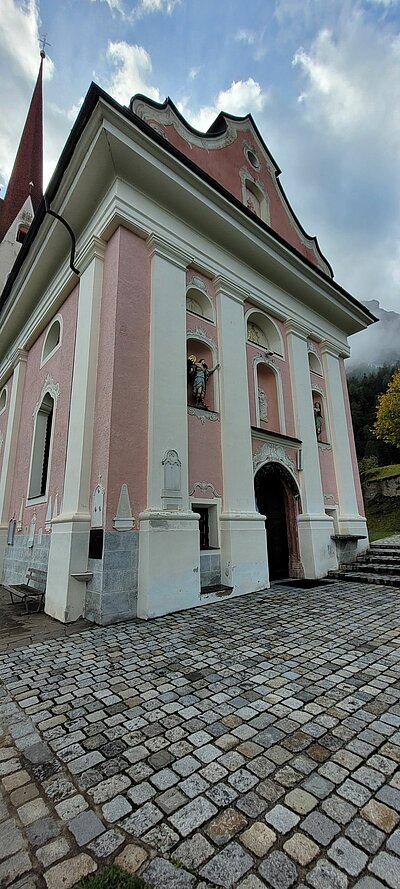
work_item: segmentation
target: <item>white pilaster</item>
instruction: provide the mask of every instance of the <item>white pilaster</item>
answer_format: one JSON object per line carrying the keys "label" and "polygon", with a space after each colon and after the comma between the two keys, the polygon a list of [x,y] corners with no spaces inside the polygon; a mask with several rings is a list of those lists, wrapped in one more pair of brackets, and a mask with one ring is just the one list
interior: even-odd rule
{"label": "white pilaster", "polygon": [[306,577],[321,577],[337,565],[333,552],[331,536],[334,532],[332,519],[328,517],[325,511],[313,407],[307,344],[307,331],[293,321],[287,321],[286,326],[296,432],[297,437],[302,441],[303,470],[300,474],[302,513],[298,517],[298,526],[301,557]]}
{"label": "white pilaster", "polygon": [[0,482],[0,578],[2,574],[8,529],[11,492],[13,480],[21,415],[22,402],[28,353],[23,350],[17,350],[13,360],[13,373],[8,417]]}
{"label": "white pilaster", "polygon": [[255,510],[255,502],[247,373],[245,324],[243,304],[247,294],[219,276],[215,281],[217,305],[220,368],[219,372],[222,464],[223,476],[223,510],[220,517],[221,539],[221,582],[233,587],[235,593],[251,592],[269,586],[266,546],[265,519]]}
{"label": "white pilaster", "polygon": [[90,523],[89,505],[91,462],[94,420],[101,302],[105,245],[100,239],[94,237],[79,260],[79,266],[81,270],[75,345],[75,359],[72,384],[62,513],[53,520],[49,559],[45,609],[48,614],[64,622],[75,620],[84,613],[86,585],[71,575],[85,573],[87,569]]}
{"label": "white pilaster", "polygon": [[[190,257],[172,248],[161,239],[151,236],[148,242],[151,255],[151,307],[149,369],[149,398],[147,509],[140,515],[138,617],[147,618],[199,604],[200,588],[200,568],[198,515],[190,511],[188,488],[188,446],[186,357],[186,270]],[[171,488],[168,481],[168,456],[171,452],[177,456],[171,475],[175,480]]]}
{"label": "white pilaster", "polygon": [[[340,353],[333,345],[325,341],[321,345],[321,349],[324,371],[332,448],[339,502],[339,510],[338,521],[340,534],[367,535],[365,519],[359,514],[351,453],[348,427],[343,389],[343,383],[340,368]],[[367,537],[364,542],[360,541],[359,550],[366,549],[368,542]]]}

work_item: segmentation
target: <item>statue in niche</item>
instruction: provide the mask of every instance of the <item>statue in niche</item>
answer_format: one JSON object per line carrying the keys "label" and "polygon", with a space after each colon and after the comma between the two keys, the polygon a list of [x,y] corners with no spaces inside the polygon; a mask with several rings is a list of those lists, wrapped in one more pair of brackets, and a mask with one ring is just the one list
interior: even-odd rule
{"label": "statue in niche", "polygon": [[268,422],[268,403],[266,394],[262,388],[258,388],[258,397],[259,413],[259,417],[260,421]]}
{"label": "statue in niche", "polygon": [[201,358],[198,360],[196,356],[192,355],[188,357],[188,380],[192,386],[192,393],[196,408],[208,410],[205,400],[208,381],[209,377],[221,366],[218,364],[210,370],[205,360]]}
{"label": "statue in niche", "polygon": [[323,424],[321,404],[318,400],[314,404],[314,414],[315,426],[317,438],[319,440],[321,436],[322,430],[322,422]]}

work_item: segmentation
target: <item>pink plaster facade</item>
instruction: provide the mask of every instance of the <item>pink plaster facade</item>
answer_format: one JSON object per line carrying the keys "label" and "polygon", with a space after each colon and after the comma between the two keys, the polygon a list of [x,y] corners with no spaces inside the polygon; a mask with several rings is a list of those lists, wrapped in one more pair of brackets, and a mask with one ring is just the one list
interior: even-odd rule
{"label": "pink plaster facade", "polygon": [[112,530],[122,484],[127,484],[132,512],[136,519],[135,528],[138,528],[138,514],[146,508],[147,457],[148,409],[150,303],[150,259],[146,243],[124,227],[119,227],[108,243],[104,263],[100,334],[92,465],[91,490],[95,489],[100,475],[105,492],[105,530]]}
{"label": "pink plaster facade", "polygon": [[[37,517],[36,530],[44,528],[49,496],[52,498],[52,507],[57,496],[59,510],[63,494],[64,479],[74,355],[78,294],[77,286],[67,298],[57,314],[62,317],[62,339],[60,345],[51,357],[41,366],[42,349],[51,322],[35,342],[28,353],[15,467],[10,506],[10,514],[18,517],[23,502],[23,533],[27,533],[33,514]],[[36,501],[28,501],[29,476],[34,426],[33,416],[37,405],[41,403],[49,377],[51,383],[59,387],[59,393],[56,401],[53,419],[52,438],[47,485],[47,496]]]}

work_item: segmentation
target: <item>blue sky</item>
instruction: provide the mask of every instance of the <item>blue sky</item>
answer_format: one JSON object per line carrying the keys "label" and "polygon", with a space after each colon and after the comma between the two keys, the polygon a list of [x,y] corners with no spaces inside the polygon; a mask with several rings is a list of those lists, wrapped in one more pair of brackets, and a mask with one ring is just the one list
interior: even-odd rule
{"label": "blue sky", "polygon": [[400,0],[121,0],[0,0],[0,54],[1,90],[0,182],[7,182],[38,69],[38,35],[45,33],[51,45],[47,49],[45,92],[45,176],[49,177],[92,79],[125,105],[136,91],[162,101],[168,94],[193,125],[206,130],[220,109],[239,115],[250,111],[282,172],[281,180],[291,204],[307,231],[318,236],[321,248],[333,266],[336,279],[359,299],[378,299],[385,308],[400,310]]}

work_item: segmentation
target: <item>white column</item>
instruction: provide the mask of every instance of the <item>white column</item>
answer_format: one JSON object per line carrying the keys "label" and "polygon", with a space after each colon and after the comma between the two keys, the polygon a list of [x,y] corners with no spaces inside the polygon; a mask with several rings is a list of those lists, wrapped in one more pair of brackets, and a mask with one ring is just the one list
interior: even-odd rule
{"label": "white column", "polygon": [[76,579],[73,575],[87,572],[90,523],[89,498],[96,388],[101,302],[105,245],[99,238],[93,238],[78,262],[81,271],[75,345],[75,360],[73,372],[62,512],[53,522],[50,547],[45,609],[48,614],[64,622],[76,620],[84,613],[86,584]]}
{"label": "white column", "polygon": [[221,540],[221,578],[223,583],[233,587],[234,593],[250,592],[269,586],[265,527],[265,517],[256,512],[254,486],[246,352],[246,336],[243,304],[247,294],[219,276],[215,281],[217,305],[220,368],[219,372],[222,462],[223,478],[223,508],[220,518]]}
{"label": "white column", "polygon": [[[365,518],[359,515],[349,435],[340,365],[340,352],[335,346],[325,341],[321,345],[321,349],[324,371],[329,419],[329,425],[339,502],[339,512],[338,521],[340,534],[349,535],[367,535]],[[366,548],[368,540],[364,545],[360,543],[359,549]]]}
{"label": "white column", "polygon": [[302,451],[303,469],[300,475],[302,513],[298,517],[298,526],[301,557],[306,577],[321,577],[337,565],[331,538],[333,532],[333,521],[325,512],[320,466],[314,416],[307,345],[307,331],[293,321],[287,321],[286,327],[296,432],[297,437],[302,441]]}
{"label": "white column", "polygon": [[2,574],[8,529],[11,493],[14,473],[21,414],[25,375],[28,354],[23,350],[18,350],[13,359],[13,372],[6,434],[5,438],[3,460],[0,481],[0,578]]}
{"label": "white column", "polygon": [[161,239],[151,236],[148,243],[151,254],[151,294],[148,411],[148,455],[147,508],[140,516],[139,557],[138,617],[148,618],[200,604],[200,561],[198,516],[190,510],[188,487],[188,435],[186,367],[186,270],[190,257],[173,248]]}

